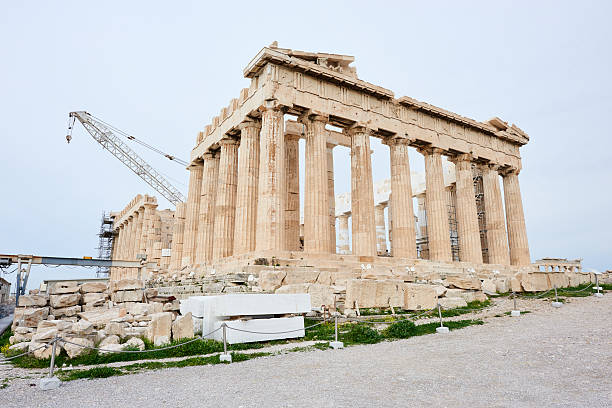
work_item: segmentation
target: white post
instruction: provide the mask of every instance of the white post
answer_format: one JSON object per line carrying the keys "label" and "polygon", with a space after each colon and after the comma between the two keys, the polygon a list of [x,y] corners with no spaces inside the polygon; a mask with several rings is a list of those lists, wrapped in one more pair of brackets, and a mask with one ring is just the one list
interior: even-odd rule
{"label": "white post", "polygon": [[335,340],[332,342],[330,342],[330,346],[334,349],[340,349],[344,348],[343,342],[338,341],[338,312],[334,312],[335,322]]}
{"label": "white post", "polygon": [[519,317],[520,315],[520,310],[518,310],[517,305],[516,298],[516,294],[513,290],[512,294],[513,298],[513,309],[511,312],[511,317]]}
{"label": "white post", "polygon": [[556,285],[554,285],[555,297],[555,301],[554,301],[551,303],[552,307],[558,308],[562,307],[563,303],[561,302],[559,302]]}
{"label": "white post", "polygon": [[43,390],[47,390],[56,389],[60,387],[61,381],[54,375],[54,371],[55,357],[57,349],[57,342],[59,339],[56,335],[52,342],[52,353],[50,363],[49,373],[47,377],[41,379],[39,383],[39,387]]}
{"label": "white post", "polygon": [[439,333],[449,333],[449,328],[444,326],[443,325],[442,317],[441,312],[441,307],[439,303],[437,305],[440,322],[440,327],[436,328],[436,332]]}
{"label": "white post", "polygon": [[232,356],[227,351],[227,333],[226,331],[227,327],[226,323],[222,324],[223,335],[222,333],[223,341],[223,346],[224,350],[223,354],[220,355],[220,361],[223,362],[231,363],[232,361]]}

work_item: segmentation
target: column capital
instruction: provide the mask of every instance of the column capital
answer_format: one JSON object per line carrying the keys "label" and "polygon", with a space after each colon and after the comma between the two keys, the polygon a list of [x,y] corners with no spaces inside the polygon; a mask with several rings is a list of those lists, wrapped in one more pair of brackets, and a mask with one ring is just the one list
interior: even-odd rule
{"label": "column capital", "polygon": [[415,141],[415,139],[406,138],[402,137],[395,136],[384,139],[382,143],[389,146],[404,145],[409,145]]}
{"label": "column capital", "polygon": [[262,112],[268,111],[272,111],[284,113],[287,111],[287,107],[278,103],[280,102],[276,99],[266,99],[263,104],[258,109]]}
{"label": "column capital", "polygon": [[309,109],[303,113],[298,117],[298,122],[305,124],[309,124],[311,122],[322,122],[326,125],[329,121],[329,116],[319,112],[315,111]]}
{"label": "column capital", "polygon": [[333,150],[337,145],[338,144],[332,143],[328,141],[326,144],[327,149],[329,150]]}
{"label": "column capital", "polygon": [[474,162],[474,157],[472,154],[468,153],[463,153],[453,156],[449,157],[449,161],[450,161],[455,164],[456,164],[460,162],[467,162],[471,163]]}
{"label": "column capital", "polygon": [[294,133],[285,133],[285,139],[291,141],[295,141],[300,139],[301,137],[301,135]]}
{"label": "column capital", "polygon": [[213,159],[216,157],[216,153],[215,151],[207,150],[203,155],[204,161]]}
{"label": "column capital", "polygon": [[261,129],[261,120],[259,119],[251,118],[249,117],[242,121],[238,126],[238,128],[242,131],[249,128]]}
{"label": "column capital", "polygon": [[373,129],[366,124],[364,123],[358,122],[346,128],[344,128],[343,132],[349,136],[352,136],[356,134],[360,134],[365,133],[363,134],[371,135],[374,133],[374,129]]}
{"label": "column capital", "polygon": [[422,146],[417,149],[419,153],[420,153],[425,156],[435,154],[443,154],[445,151],[442,149],[437,147],[431,146]]}
{"label": "column capital", "polygon": [[503,177],[509,176],[510,175],[514,175],[518,176],[520,172],[520,169],[512,167],[506,167],[499,170],[500,175]]}
{"label": "column capital", "polygon": [[226,137],[222,139],[217,143],[221,146],[224,146],[239,145],[239,141],[229,137]]}

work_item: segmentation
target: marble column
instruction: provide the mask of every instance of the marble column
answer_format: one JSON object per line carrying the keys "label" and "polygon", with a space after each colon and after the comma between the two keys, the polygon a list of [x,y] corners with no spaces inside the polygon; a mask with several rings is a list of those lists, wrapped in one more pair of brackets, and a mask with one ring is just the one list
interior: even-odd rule
{"label": "marble column", "polygon": [[351,252],[350,248],[349,235],[349,220],[350,214],[343,214],[338,216],[338,253],[343,254],[350,254]]}
{"label": "marble column", "polygon": [[127,234],[127,238],[126,255],[128,260],[133,260],[134,258],[134,227],[135,223],[134,222],[133,215],[132,215],[128,217],[127,228],[128,233]]}
{"label": "marble column", "polygon": [[150,229],[151,211],[150,206],[144,205],[142,212],[142,226],[140,234],[139,245],[139,253],[147,256],[147,244],[149,229]]}
{"label": "marble column", "polygon": [[371,157],[370,138],[371,130],[363,126],[356,126],[348,130],[351,140],[351,201],[352,223],[352,246],[354,255],[372,257],[376,256],[376,235],[374,219],[374,202]]}
{"label": "marble column", "polygon": [[330,237],[330,252],[335,255],[336,252],[336,227],[335,204],[335,196],[334,173],[334,164],[333,149],[335,145],[327,142],[327,163],[328,183],[329,217],[329,221],[330,225],[329,229]]}
{"label": "marble column", "polygon": [[386,206],[383,204],[379,204],[375,206],[375,220],[376,236],[377,252],[379,255],[383,255],[387,253],[386,231],[385,216],[384,210]]}
{"label": "marble column", "polygon": [[510,256],[510,262],[512,265],[525,266],[531,263],[530,258],[524,214],[520,189],[518,178],[519,170],[511,169],[503,173],[504,198],[505,204],[508,233],[508,240]]}
{"label": "marble column", "polygon": [[454,160],[456,175],[456,197],[457,203],[456,207],[457,229],[459,248],[459,255],[461,261],[481,264],[483,261],[477,210],[476,205],[474,185],[472,169],[472,156],[465,154],[457,156]]}
{"label": "marble column", "polygon": [[138,259],[138,255],[141,254],[140,251],[141,237],[143,224],[143,220],[144,216],[143,212],[140,208],[134,213],[135,227],[135,232],[134,259]]}
{"label": "marble column", "polygon": [[409,156],[409,139],[404,139],[394,138],[387,142],[390,151],[391,179],[391,188],[390,207],[393,206],[393,236],[392,247],[393,257],[417,259],[416,238],[416,234],[412,196],[411,178]]}
{"label": "marble column", "polygon": [[196,264],[202,264],[214,260],[214,247],[219,244],[215,238],[216,230],[215,232],[216,212],[216,203],[219,185],[220,160],[220,156],[219,152],[213,152],[209,151],[204,154],[204,173],[202,179],[202,183],[199,210],[200,211],[199,218],[198,235],[196,250]]}
{"label": "marble column", "polygon": [[328,179],[327,165],[328,161],[326,144],[327,134],[325,127],[328,118],[320,115],[310,115],[301,119],[306,127],[305,166],[304,228],[304,251],[312,253],[331,253],[330,239],[329,202]]}
{"label": "marble column", "polygon": [[259,136],[261,125],[260,121],[248,120],[241,123],[240,127],[241,131],[241,138],[239,150],[238,177],[235,230],[234,239],[234,254],[242,254],[251,252],[255,250],[258,187],[260,151]]}
{"label": "marble column", "polygon": [[509,265],[510,263],[507,238],[499,180],[498,166],[494,165],[482,165],[486,229],[489,263],[496,264]]}
{"label": "marble column", "polygon": [[149,214],[146,244],[146,248],[147,260],[152,262],[154,255],[154,244],[157,240],[157,233],[155,225],[155,221],[157,216],[157,204],[153,203],[145,203],[145,212],[148,206],[149,210]]}
{"label": "marble column", "polygon": [[156,263],[157,265],[161,265],[161,251],[162,247],[161,236],[161,219],[160,215],[156,214],[153,218],[153,229],[152,227],[153,233],[149,235],[153,235],[152,256],[152,261]]}
{"label": "marble column", "polygon": [[203,163],[191,164],[188,168],[190,174],[188,196],[186,205],[184,242],[183,251],[183,266],[195,263],[196,240],[200,215],[200,209],[201,191],[203,172]]}
{"label": "marble column", "polygon": [[285,154],[286,192],[287,194],[286,199],[285,222],[286,245],[285,249],[289,251],[298,251],[300,248],[299,226],[300,222],[300,197],[299,174],[299,144],[300,134],[285,134]]}
{"label": "marble column", "polygon": [[173,229],[171,253],[170,266],[170,270],[177,270],[181,268],[181,264],[183,248],[183,242],[185,223],[185,216],[186,204],[181,202],[182,203],[177,204],[174,216],[174,225]]}
{"label": "marble column", "polygon": [[213,253],[213,259],[221,259],[232,255],[234,244],[234,236],[237,186],[238,150],[239,142],[232,139],[224,139],[219,142],[221,148],[218,175],[218,183],[216,197],[214,234]]}
{"label": "marble column", "polygon": [[286,197],[284,131],[283,111],[276,104],[274,100],[268,100],[262,108],[262,127],[260,135],[260,157],[256,237],[256,251],[282,251],[285,247],[285,201]]}
{"label": "marble column", "polygon": [[451,262],[452,260],[450,237],[449,230],[448,209],[446,203],[446,193],[444,185],[444,181],[442,165],[442,150],[437,148],[422,148],[418,150],[424,155],[426,176],[426,195],[425,200],[427,216],[429,255],[429,259],[435,261]]}
{"label": "marble column", "polygon": [[[417,202],[418,219],[417,222],[417,239],[422,240],[427,239],[427,219],[425,201],[425,193],[422,193],[416,196]],[[420,241],[419,249],[420,253],[417,255],[422,259],[429,259],[429,247],[427,242]]]}

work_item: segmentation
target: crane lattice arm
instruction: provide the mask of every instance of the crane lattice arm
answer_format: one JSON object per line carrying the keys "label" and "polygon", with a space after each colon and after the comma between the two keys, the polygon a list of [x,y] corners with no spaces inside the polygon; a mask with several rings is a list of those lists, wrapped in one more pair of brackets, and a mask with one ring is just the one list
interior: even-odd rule
{"label": "crane lattice arm", "polygon": [[[78,111],[69,113],[71,121],[67,138],[69,142],[71,138],[71,132],[75,118],[79,120],[84,127],[101,146],[106,149],[169,201],[175,205],[186,200],[179,190],[148,164],[115,134],[118,130],[96,118],[84,111]],[[178,162],[180,164],[187,165],[187,163],[173,156],[164,153],[133,138],[135,137],[124,134],[128,138],[136,141],[162,154],[171,160]]]}

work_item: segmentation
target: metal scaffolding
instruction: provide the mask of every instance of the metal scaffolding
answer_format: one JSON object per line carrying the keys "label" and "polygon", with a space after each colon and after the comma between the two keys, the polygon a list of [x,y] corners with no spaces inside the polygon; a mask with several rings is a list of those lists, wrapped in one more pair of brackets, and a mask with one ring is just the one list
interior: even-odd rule
{"label": "metal scaffolding", "polygon": [[482,173],[478,166],[472,164],[472,170],[475,195],[479,226],[480,237],[482,253],[483,263],[489,263],[488,249],[486,224],[485,203],[484,191]]}
{"label": "metal scaffolding", "polygon": [[[112,256],[112,250],[115,234],[113,230],[114,217],[106,213],[102,213],[100,230],[98,235],[99,239],[98,252],[98,259],[110,260]],[[97,273],[98,278],[102,276],[107,277],[111,268],[104,266],[99,266]]]}

